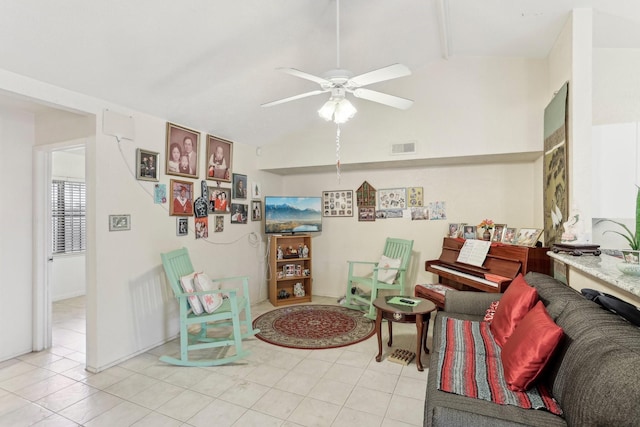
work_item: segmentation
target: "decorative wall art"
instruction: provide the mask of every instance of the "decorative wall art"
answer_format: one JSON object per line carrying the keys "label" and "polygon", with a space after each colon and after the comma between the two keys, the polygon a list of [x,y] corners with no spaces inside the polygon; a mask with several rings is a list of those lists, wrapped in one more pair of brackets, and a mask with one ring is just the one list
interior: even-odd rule
{"label": "decorative wall art", "polygon": [[231,195],[231,188],[212,187],[208,187],[209,198],[208,211],[209,214],[228,214],[232,211],[230,209]]}
{"label": "decorative wall art", "polygon": [[215,218],[215,223],[214,232],[222,232],[224,229],[224,216],[220,215],[216,215]]}
{"label": "decorative wall art", "polygon": [[170,182],[171,199],[170,208],[170,215],[175,216],[193,216],[193,197],[194,191],[192,182],[171,179]]}
{"label": "decorative wall art", "polygon": [[201,182],[201,196],[195,199],[194,204],[194,216],[197,218],[202,218],[207,217],[208,213],[209,200],[207,182],[203,179]]}
{"label": "decorative wall art", "polygon": [[423,187],[408,187],[407,189],[408,207],[416,207],[423,206]]}
{"label": "decorative wall art", "polygon": [[260,201],[252,201],[251,220],[254,221],[261,221],[262,219],[262,202]]}
{"label": "decorative wall art", "polygon": [[543,188],[544,200],[544,242],[547,247],[556,242],[560,242],[563,230],[562,223],[568,219],[568,196],[569,192],[567,170],[567,141],[566,134],[568,89],[568,82],[561,87],[544,111],[544,184]]}
{"label": "decorative wall art", "polygon": [[184,236],[188,235],[188,218],[176,218],[176,232],[177,236]]}
{"label": "decorative wall art", "polygon": [[131,219],[129,214],[122,214],[120,215],[109,215],[109,231],[126,231],[131,229]]}
{"label": "decorative wall art", "polygon": [[411,215],[411,219],[414,220],[429,220],[430,218],[430,213],[428,207],[424,207],[421,206],[417,207],[410,207]]}
{"label": "decorative wall art", "polygon": [[198,178],[198,160],[199,140],[200,134],[196,131],[171,123],[167,123],[166,148],[166,174],[182,176],[192,178]]}
{"label": "decorative wall art", "polygon": [[166,184],[155,184],[154,189],[154,203],[157,204],[162,204],[166,203],[167,199],[167,188]]}
{"label": "decorative wall art", "polygon": [[322,195],[323,217],[349,217],[353,216],[353,190],[334,190],[332,191],[323,191]]}
{"label": "decorative wall art", "polygon": [[138,180],[153,181],[158,181],[158,171],[159,153],[138,148],[136,151],[137,168],[136,177]]}
{"label": "decorative wall art", "polygon": [[370,207],[364,206],[358,208],[358,220],[361,221],[375,221],[376,217],[375,207]]}
{"label": "decorative wall art", "polygon": [[204,238],[208,238],[208,218],[206,215],[205,217],[195,218],[195,238],[197,239]]}
{"label": "decorative wall art", "polygon": [[378,199],[378,210],[387,210],[406,209],[407,207],[406,188],[392,188],[390,189],[382,189],[377,191]]}
{"label": "decorative wall art", "polygon": [[233,148],[233,143],[229,141],[211,135],[207,135],[207,148],[206,152],[207,164],[207,179],[225,182],[231,182],[232,170]]}
{"label": "decorative wall art", "polygon": [[236,203],[231,203],[231,224],[247,224],[247,217],[248,205]]}
{"label": "decorative wall art", "polygon": [[252,182],[250,188],[251,198],[254,199],[260,199],[262,198],[262,194],[261,185],[259,182]]}
{"label": "decorative wall art", "polygon": [[434,202],[429,202],[428,206],[429,214],[429,220],[442,220],[447,219],[446,210],[446,202],[442,201],[436,201]]}
{"label": "decorative wall art", "polygon": [[376,207],[376,189],[370,185],[366,180],[356,191],[357,206],[362,207]]}
{"label": "decorative wall art", "polygon": [[247,175],[237,174],[233,173],[233,199],[247,199]]}

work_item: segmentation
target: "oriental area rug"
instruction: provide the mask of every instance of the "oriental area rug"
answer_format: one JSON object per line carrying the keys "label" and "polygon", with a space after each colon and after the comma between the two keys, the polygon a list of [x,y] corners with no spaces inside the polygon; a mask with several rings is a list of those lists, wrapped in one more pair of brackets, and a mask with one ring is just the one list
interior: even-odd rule
{"label": "oriental area rug", "polygon": [[299,305],[279,308],[261,315],[254,320],[253,325],[262,331],[255,336],[265,342],[284,347],[302,349],[324,349],[341,347],[351,345],[367,339],[375,333],[375,322],[363,316],[363,312],[339,306],[323,305]]}

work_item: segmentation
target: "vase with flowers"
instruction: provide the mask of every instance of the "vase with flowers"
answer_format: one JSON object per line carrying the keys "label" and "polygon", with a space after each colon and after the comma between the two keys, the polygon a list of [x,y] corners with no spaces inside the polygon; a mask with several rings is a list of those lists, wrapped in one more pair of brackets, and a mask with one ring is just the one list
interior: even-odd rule
{"label": "vase with flowers", "polygon": [[484,230],[482,237],[483,240],[488,241],[491,239],[491,234],[490,230],[494,227],[494,223],[493,220],[487,219],[483,219],[481,223],[478,225],[478,229],[479,228],[485,229]]}

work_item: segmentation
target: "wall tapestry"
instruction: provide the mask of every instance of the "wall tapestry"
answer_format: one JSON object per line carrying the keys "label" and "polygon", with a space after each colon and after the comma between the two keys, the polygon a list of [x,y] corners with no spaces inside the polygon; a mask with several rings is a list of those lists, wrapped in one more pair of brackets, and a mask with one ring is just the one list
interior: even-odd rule
{"label": "wall tapestry", "polygon": [[567,81],[555,95],[544,111],[544,208],[544,242],[546,246],[550,246],[555,242],[560,242],[563,229],[562,224],[567,220],[569,202],[567,161],[568,157],[567,130],[567,115],[568,85]]}

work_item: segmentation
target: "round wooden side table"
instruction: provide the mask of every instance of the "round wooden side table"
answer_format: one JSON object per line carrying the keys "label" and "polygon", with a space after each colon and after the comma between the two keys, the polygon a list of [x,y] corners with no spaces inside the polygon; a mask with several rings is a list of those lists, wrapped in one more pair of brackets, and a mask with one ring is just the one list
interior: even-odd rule
{"label": "round wooden side table", "polygon": [[389,337],[388,346],[392,345],[392,322],[407,323],[415,323],[417,331],[417,340],[416,363],[418,371],[423,371],[423,367],[421,361],[421,350],[424,346],[425,353],[429,353],[426,343],[428,330],[428,326],[431,315],[436,309],[436,305],[429,300],[417,297],[403,296],[401,297],[411,300],[420,301],[413,306],[401,305],[387,302],[398,295],[378,297],[373,303],[377,311],[375,328],[377,336],[379,353],[376,357],[377,362],[382,361],[382,339],[381,328],[383,319],[388,320]]}

